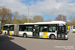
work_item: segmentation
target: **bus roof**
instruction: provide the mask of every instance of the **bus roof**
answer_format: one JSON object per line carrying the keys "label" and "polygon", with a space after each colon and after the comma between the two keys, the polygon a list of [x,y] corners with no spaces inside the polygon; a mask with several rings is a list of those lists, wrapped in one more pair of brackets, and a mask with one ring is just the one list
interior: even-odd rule
{"label": "bus roof", "polygon": [[[30,23],[18,24],[19,25],[29,25],[40,24],[64,24],[65,26],[66,22],[62,21],[52,21],[50,22],[42,22]],[[6,24],[3,26],[13,25],[17,25],[15,24]]]}
{"label": "bus roof", "polygon": [[66,24],[66,22],[62,21],[53,21],[49,22],[42,22],[30,23],[23,23],[26,24]]}
{"label": "bus roof", "polygon": [[6,24],[3,26],[13,25],[17,25],[15,24]]}
{"label": "bus roof", "polygon": [[13,24],[4,24],[7,25],[15,25]]}

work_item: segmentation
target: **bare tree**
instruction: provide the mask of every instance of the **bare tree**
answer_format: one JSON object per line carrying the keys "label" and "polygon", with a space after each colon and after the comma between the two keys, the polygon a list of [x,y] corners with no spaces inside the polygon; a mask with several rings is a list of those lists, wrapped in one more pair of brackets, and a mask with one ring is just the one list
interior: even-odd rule
{"label": "bare tree", "polygon": [[42,22],[43,21],[43,17],[41,16],[34,16],[33,19],[35,22]]}
{"label": "bare tree", "polygon": [[75,25],[75,17],[72,17],[70,20],[70,25]]}
{"label": "bare tree", "polygon": [[62,15],[57,15],[59,16],[54,19],[57,21],[66,21],[66,16]]}
{"label": "bare tree", "polygon": [[20,17],[19,16],[19,15],[17,11],[13,13],[14,20],[15,20]]}
{"label": "bare tree", "polygon": [[12,19],[12,13],[10,9],[3,7],[0,9],[0,18],[2,19],[0,19],[2,22],[3,23],[4,22],[8,22],[9,24]]}
{"label": "bare tree", "polygon": [[48,19],[44,22],[48,22],[52,21],[52,19]]}

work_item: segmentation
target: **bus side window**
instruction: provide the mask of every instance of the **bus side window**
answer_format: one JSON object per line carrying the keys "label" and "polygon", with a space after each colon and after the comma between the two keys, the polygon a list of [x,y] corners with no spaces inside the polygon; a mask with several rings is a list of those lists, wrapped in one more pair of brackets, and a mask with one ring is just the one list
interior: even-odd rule
{"label": "bus side window", "polygon": [[56,28],[56,26],[53,26],[53,32],[55,32]]}
{"label": "bus side window", "polygon": [[40,30],[41,33],[43,28],[43,27],[41,27]]}
{"label": "bus side window", "polygon": [[28,31],[31,32],[32,30],[32,26],[26,26],[26,30],[24,31]]}
{"label": "bus side window", "polygon": [[52,32],[52,27],[49,27],[49,31]]}
{"label": "bus side window", "polygon": [[40,32],[48,32],[48,26],[40,26]]}
{"label": "bus side window", "polygon": [[49,32],[55,32],[56,28],[55,26],[50,26],[49,28]]}
{"label": "bus side window", "polygon": [[47,32],[47,28],[43,28],[45,29],[42,29],[42,32]]}
{"label": "bus side window", "polygon": [[27,29],[23,30],[26,31],[27,31]]}
{"label": "bus side window", "polygon": [[19,31],[25,31],[26,27],[21,25],[19,27]]}

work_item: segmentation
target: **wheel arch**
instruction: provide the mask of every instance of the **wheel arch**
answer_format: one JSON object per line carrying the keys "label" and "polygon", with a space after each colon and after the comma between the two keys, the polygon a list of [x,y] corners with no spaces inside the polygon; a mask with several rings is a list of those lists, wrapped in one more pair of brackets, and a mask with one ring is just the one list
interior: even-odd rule
{"label": "wheel arch", "polygon": [[27,35],[27,33],[23,33],[23,35]]}
{"label": "wheel arch", "polygon": [[55,37],[55,34],[50,34],[49,37],[51,40],[51,35],[54,35]]}

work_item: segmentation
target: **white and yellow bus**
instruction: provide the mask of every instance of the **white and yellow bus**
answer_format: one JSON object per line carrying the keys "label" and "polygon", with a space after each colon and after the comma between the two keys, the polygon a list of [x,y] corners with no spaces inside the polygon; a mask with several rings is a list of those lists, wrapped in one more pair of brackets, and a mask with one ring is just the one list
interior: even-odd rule
{"label": "white and yellow bus", "polygon": [[17,25],[19,24],[14,24],[13,27],[13,29],[11,25],[9,25],[9,35],[13,35],[22,36],[26,38],[27,37],[33,37],[44,38],[57,39],[68,39],[67,33],[67,29],[66,22],[62,21],[54,21],[50,22],[43,22],[31,23],[27,23],[21,24]]}

